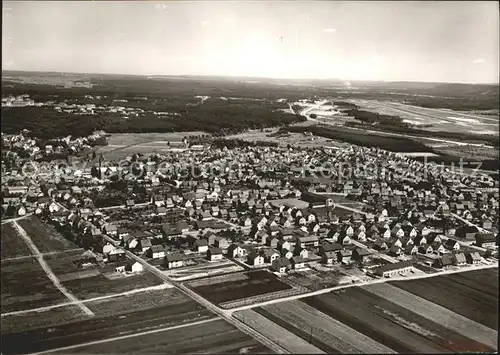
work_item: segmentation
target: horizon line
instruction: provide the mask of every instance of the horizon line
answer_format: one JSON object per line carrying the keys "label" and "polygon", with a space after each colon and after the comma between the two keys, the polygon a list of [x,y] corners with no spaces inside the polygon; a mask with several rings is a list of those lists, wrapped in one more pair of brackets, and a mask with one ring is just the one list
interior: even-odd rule
{"label": "horizon line", "polygon": [[322,81],[336,81],[351,82],[394,83],[414,83],[437,84],[449,84],[472,85],[492,85],[499,86],[500,82],[480,82],[476,83],[466,82],[440,81],[427,81],[405,80],[383,80],[355,79],[333,78],[284,78],[264,76],[227,75],[207,74],[136,74],[114,73],[71,72],[53,71],[25,70],[11,69],[2,69],[2,74],[5,72],[45,73],[66,74],[93,75],[109,75],[146,77],[205,77],[228,78],[264,79],[281,80],[299,80]]}

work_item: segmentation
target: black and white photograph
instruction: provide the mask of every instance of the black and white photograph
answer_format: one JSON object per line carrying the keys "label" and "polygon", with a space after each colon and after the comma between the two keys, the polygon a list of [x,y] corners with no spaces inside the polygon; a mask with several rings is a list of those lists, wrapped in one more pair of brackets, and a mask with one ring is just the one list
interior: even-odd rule
{"label": "black and white photograph", "polygon": [[499,114],[500,6],[498,1],[272,1],[258,0],[140,1],[17,1],[2,1],[0,354],[388,354],[497,353],[499,304]]}

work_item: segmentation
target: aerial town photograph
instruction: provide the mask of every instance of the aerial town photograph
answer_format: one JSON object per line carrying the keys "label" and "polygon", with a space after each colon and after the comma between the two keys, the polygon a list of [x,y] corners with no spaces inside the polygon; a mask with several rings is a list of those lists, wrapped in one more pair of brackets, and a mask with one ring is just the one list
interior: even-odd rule
{"label": "aerial town photograph", "polygon": [[495,1],[93,1],[2,1],[1,204],[1,298],[0,354],[387,354],[498,353],[499,282],[498,265],[499,225],[499,3]]}

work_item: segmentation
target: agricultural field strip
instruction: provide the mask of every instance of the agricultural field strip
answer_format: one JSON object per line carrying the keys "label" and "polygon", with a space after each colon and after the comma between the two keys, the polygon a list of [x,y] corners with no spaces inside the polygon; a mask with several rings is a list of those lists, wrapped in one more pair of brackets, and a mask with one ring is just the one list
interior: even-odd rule
{"label": "agricultural field strip", "polygon": [[54,305],[32,309],[16,311],[7,313],[2,313],[1,316],[2,318],[8,316],[25,314],[35,312],[41,312],[53,309],[74,305],[78,305],[80,303],[88,303],[107,299],[120,297],[140,293],[157,290],[161,290],[169,288],[173,288],[173,286],[165,283],[160,285],[136,289],[116,294],[107,295],[83,300],[78,300],[78,302],[69,302],[61,303]]}
{"label": "agricultural field strip", "polygon": [[13,224],[18,231],[20,235],[32,251],[33,255],[38,261],[40,265],[54,285],[58,288],[60,292],[64,294],[69,300],[80,308],[86,315],[93,316],[95,315],[91,310],[80,301],[62,285],[57,277],[52,271],[49,266],[43,258],[43,256],[38,249],[26,232],[15,220]]}
{"label": "agricultural field strip", "polygon": [[290,302],[272,305],[264,309],[296,328],[305,331],[310,330],[311,334],[327,345],[343,353],[395,353],[395,351],[348,326],[304,303],[295,300]]}
{"label": "agricultural field strip", "polygon": [[397,305],[408,309],[417,314],[446,327],[464,336],[496,349],[498,345],[497,340],[498,336],[498,332],[481,324],[480,324],[438,305],[433,303],[413,294],[398,288],[389,284],[383,285],[371,285],[362,288],[376,295],[387,299]]}
{"label": "agricultural field strip", "polygon": [[490,268],[498,268],[498,265],[482,265],[480,266],[472,267],[455,270],[449,270],[438,272],[431,274],[427,274],[403,277],[393,277],[389,279],[384,278],[371,280],[369,283],[362,283],[341,285],[310,292],[266,301],[225,310],[227,312],[231,313],[277,303],[289,301],[308,297],[328,293],[332,291],[353,287],[367,286],[367,285],[384,283],[392,281],[400,281],[418,279],[422,279],[444,275]]}
{"label": "agricultural field strip", "polygon": [[276,342],[282,344],[291,353],[323,354],[325,354],[325,352],[309,343],[293,333],[282,327],[258,313],[253,310],[246,310],[236,313],[238,314],[232,315],[246,324],[256,330],[262,331],[267,337]]}
{"label": "agricultural field strip", "polygon": [[[271,341],[242,322],[232,317],[231,313],[216,306],[212,303],[184,285],[174,280],[160,271],[160,270],[146,261],[129,251],[125,250],[126,254],[131,258],[140,263],[147,269],[162,279],[163,281],[171,284],[189,297],[197,302],[209,310],[216,314],[241,331],[254,338],[270,349],[278,353],[288,353],[284,348]],[[113,239],[103,234],[103,238],[113,244],[116,242]]]}
{"label": "agricultural field strip", "polygon": [[[43,256],[61,254],[68,253],[78,251],[83,251],[83,249],[81,248],[75,248],[73,249],[65,250],[61,251],[57,251],[51,252],[39,253]],[[8,258],[4,258],[0,261],[2,262],[7,261],[19,260],[33,258],[33,255],[27,255],[29,256],[24,256]]]}
{"label": "agricultural field strip", "polygon": [[178,325],[164,328],[151,330],[122,336],[109,338],[90,342],[73,345],[60,348],[47,350],[42,352],[32,353],[31,355],[45,354],[52,353],[59,351],[64,351],[81,347],[100,344],[115,341],[151,334],[158,333],[170,330],[182,328],[212,322],[220,319],[216,317],[212,318],[185,324]]}

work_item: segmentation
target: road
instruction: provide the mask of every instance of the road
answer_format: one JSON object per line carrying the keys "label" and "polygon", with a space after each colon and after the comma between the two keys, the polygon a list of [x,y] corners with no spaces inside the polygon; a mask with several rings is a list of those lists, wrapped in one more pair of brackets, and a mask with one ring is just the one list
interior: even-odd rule
{"label": "road", "polygon": [[212,318],[210,319],[205,319],[200,321],[168,327],[164,328],[151,330],[132,334],[116,337],[115,337],[79,344],[48,350],[36,353],[32,353],[32,355],[54,353],[63,351],[69,353],[67,350],[78,348],[105,343],[113,341],[123,340],[124,339],[142,336],[144,335],[158,333],[187,327],[212,322],[218,320],[218,318]]}
{"label": "road", "polygon": [[[66,249],[68,250],[49,252],[41,253],[42,256],[51,255],[63,254],[78,251],[82,251],[83,253],[84,249],[82,248],[75,248],[73,249]],[[8,258],[2,258],[1,262],[19,260],[33,258],[33,256],[31,255],[27,255],[25,256],[14,257]]]}
{"label": "road", "polygon": [[[142,264],[144,268],[156,275],[165,282],[172,285],[194,300],[222,318],[246,334],[251,336],[276,353],[288,353],[287,350],[266,338],[266,337],[237,319],[232,317],[229,311],[219,308],[184,285],[168,276],[157,268],[128,250],[125,251],[128,257]],[[103,234],[103,238],[114,245],[117,243],[113,239]]]}
{"label": "road", "polygon": [[53,283],[56,288],[62,293],[73,303],[79,307],[86,315],[92,316],[96,315],[92,311],[79,300],[62,285],[56,275],[52,271],[49,266],[43,258],[43,254],[41,253],[23,228],[14,220],[13,225],[18,231],[23,240],[24,240],[30,249],[33,255],[38,261],[40,265],[49,278]]}
{"label": "road", "polygon": [[26,215],[14,218],[6,219],[1,221],[1,224],[4,224],[20,220],[27,218],[33,215],[33,213],[27,213]]}

